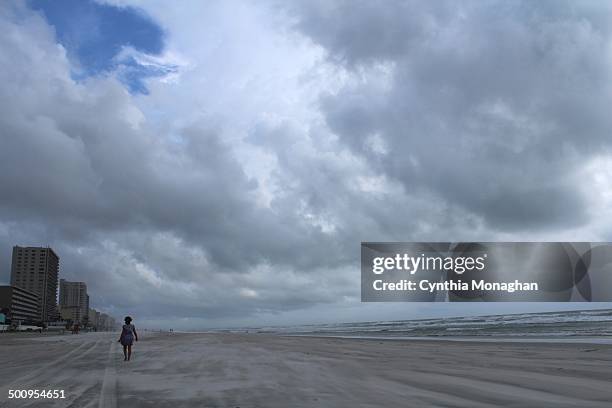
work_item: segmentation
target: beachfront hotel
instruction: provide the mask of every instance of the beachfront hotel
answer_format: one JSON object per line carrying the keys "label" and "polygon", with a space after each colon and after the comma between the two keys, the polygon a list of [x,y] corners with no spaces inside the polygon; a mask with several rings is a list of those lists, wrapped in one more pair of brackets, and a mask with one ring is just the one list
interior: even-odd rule
{"label": "beachfront hotel", "polygon": [[83,324],[83,325],[87,323],[89,319],[89,297],[87,291],[87,286],[85,282],[71,282],[64,279],[60,279],[59,309],[62,320],[70,321],[74,323]]}
{"label": "beachfront hotel", "polygon": [[49,247],[28,247],[14,246],[12,253],[11,278],[11,286],[21,288],[31,292],[38,296],[38,316],[40,321],[45,322],[54,321],[58,319],[57,300],[57,296],[59,265],[59,258],[55,252]]}
{"label": "beachfront hotel", "polygon": [[101,313],[98,317],[97,326],[97,330],[100,331],[112,331],[116,329],[117,328],[117,324],[115,319],[107,314],[103,313]]}
{"label": "beachfront hotel", "polygon": [[0,286],[0,310],[3,309],[8,310],[9,313],[7,317],[12,321],[31,323],[38,321],[39,317],[38,307],[39,303],[39,297],[34,292],[13,286],[3,285],[5,286]]}

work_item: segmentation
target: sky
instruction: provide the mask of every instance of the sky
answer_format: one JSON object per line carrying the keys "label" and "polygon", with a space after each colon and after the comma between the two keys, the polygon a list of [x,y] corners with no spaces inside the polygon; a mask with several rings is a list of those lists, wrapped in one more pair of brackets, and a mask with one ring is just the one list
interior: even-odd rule
{"label": "sky", "polygon": [[91,306],[119,317],[129,314],[146,327],[202,328],[376,320],[604,307],[610,304],[483,304],[361,303],[359,261],[361,241],[612,241],[612,114],[612,3],[601,1],[215,1],[1,1],[0,6],[0,216],[0,282],[9,283],[12,245],[49,245],[60,255],[60,278],[87,282]]}

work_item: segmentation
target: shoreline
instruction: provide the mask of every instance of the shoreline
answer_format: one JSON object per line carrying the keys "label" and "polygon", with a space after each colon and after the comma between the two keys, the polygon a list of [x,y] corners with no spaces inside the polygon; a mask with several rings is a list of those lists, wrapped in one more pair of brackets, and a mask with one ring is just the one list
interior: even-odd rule
{"label": "shoreline", "polygon": [[[384,336],[325,334],[309,334],[238,332],[177,331],[172,332],[164,331],[141,331],[153,335],[234,335],[257,336],[267,336],[295,338],[313,338],[350,340],[408,342],[442,342],[465,343],[515,343],[520,344],[524,343],[555,344],[587,344],[612,345],[612,336],[491,336]],[[57,338],[72,337],[95,334],[96,332],[84,332],[77,334],[73,334],[68,331],[63,333],[53,332],[33,332],[0,332],[0,339],[17,338]],[[116,333],[114,332],[97,332],[100,333]]]}
{"label": "shoreline", "polygon": [[524,337],[518,336],[514,337],[506,336],[436,336],[380,336],[322,335],[300,334],[270,334],[279,336],[294,337],[329,338],[381,341],[434,341],[441,342],[492,343],[532,343],[555,344],[593,344],[612,345],[612,336],[590,336],[560,337],[542,336]]}

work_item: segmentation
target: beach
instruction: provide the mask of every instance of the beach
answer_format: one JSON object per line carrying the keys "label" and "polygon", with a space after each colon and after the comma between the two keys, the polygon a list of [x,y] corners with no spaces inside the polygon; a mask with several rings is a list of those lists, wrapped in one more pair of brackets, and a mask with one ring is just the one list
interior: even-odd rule
{"label": "beach", "polygon": [[[502,342],[350,339],[227,333],[199,334],[141,332],[141,339],[134,347],[133,360],[125,363],[115,333],[84,333],[79,335],[27,336],[5,334],[0,337],[0,402],[2,406],[91,407],[387,407],[495,407],[609,407],[612,400],[612,345],[580,343],[542,343]],[[66,399],[33,399],[7,400],[9,389],[64,389]]]}

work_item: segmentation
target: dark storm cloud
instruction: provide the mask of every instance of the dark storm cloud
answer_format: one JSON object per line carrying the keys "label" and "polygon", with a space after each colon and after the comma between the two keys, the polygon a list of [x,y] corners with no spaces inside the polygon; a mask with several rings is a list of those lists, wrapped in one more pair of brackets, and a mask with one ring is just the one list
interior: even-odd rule
{"label": "dark storm cloud", "polygon": [[[610,148],[612,120],[607,107],[612,103],[610,44],[610,8],[603,3],[545,2],[348,2],[302,2],[293,9],[298,22],[296,27],[327,50],[329,58],[368,80],[346,86],[337,93],[323,97],[321,105],[331,129],[355,152],[365,157],[382,172],[402,182],[408,191],[427,190],[444,201],[458,204],[471,213],[483,217],[489,226],[502,231],[510,230],[572,227],[583,224],[587,219],[585,196],[577,187],[582,184],[571,175],[594,155]],[[369,140],[374,134],[384,144],[386,153],[373,152]],[[378,84],[383,76],[387,83]]]}

